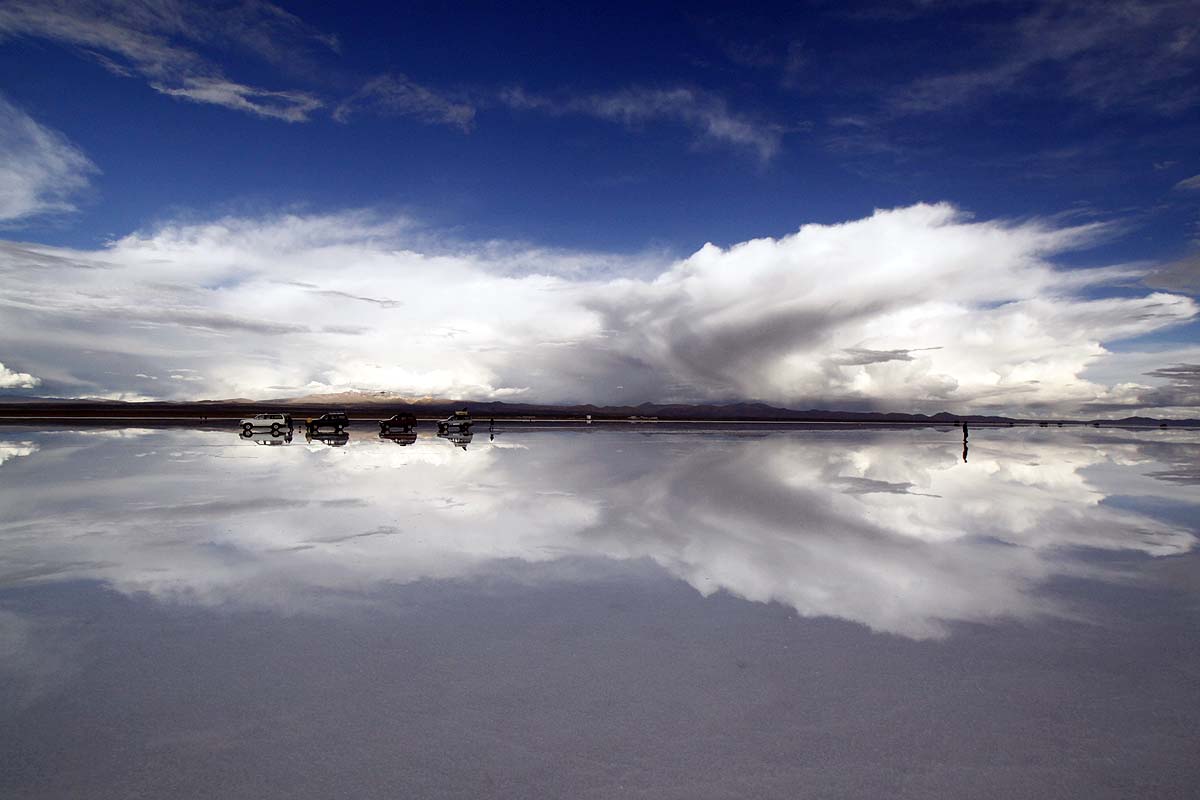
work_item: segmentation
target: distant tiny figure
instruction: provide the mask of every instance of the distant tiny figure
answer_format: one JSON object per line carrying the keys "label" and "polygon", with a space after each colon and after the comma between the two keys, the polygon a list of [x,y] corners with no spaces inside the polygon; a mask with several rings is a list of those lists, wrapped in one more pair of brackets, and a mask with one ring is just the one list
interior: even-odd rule
{"label": "distant tiny figure", "polygon": [[962,456],[964,463],[967,463],[968,459],[968,446],[965,436],[964,438],[964,442]]}
{"label": "distant tiny figure", "polygon": [[965,419],[962,426],[964,443],[967,440],[969,431],[968,428],[968,424]]}

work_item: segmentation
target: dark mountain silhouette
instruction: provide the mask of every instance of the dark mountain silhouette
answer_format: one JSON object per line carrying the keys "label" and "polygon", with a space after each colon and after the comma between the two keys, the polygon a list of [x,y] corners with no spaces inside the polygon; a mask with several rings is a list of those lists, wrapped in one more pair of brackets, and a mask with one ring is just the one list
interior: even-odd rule
{"label": "dark mountain silhouette", "polygon": [[188,420],[237,418],[269,410],[287,410],[295,417],[316,416],[331,409],[345,410],[353,417],[376,419],[407,411],[423,417],[445,416],[455,409],[468,407],[476,418],[512,419],[517,418],[584,420],[590,414],[594,420],[623,420],[767,422],[812,422],[950,424],[962,421],[984,424],[1047,423],[1147,426],[1200,426],[1200,419],[1167,420],[1138,416],[1115,419],[1087,419],[1016,417],[940,412],[932,415],[895,412],[847,411],[819,409],[795,410],[757,402],[714,404],[646,403],[635,405],[562,405],[435,398],[411,398],[390,394],[347,393],[260,401],[238,399],[185,402],[131,402],[0,396],[0,419],[39,418],[72,419],[133,419]]}

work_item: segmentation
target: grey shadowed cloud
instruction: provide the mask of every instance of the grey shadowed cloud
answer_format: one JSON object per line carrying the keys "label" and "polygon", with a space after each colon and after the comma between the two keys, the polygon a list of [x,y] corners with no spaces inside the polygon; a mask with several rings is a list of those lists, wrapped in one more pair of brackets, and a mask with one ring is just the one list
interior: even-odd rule
{"label": "grey shadowed cloud", "polygon": [[[1083,410],[1091,412],[1123,412],[1121,416],[1157,410],[1169,410],[1192,417],[1200,417],[1200,364],[1184,362],[1154,369],[1144,373],[1144,377],[1159,381],[1158,385],[1131,384],[1129,391],[1119,398],[1104,398],[1084,404]],[[1200,358],[1200,348],[1183,352],[1186,356]],[[1145,354],[1142,359],[1153,357],[1153,354]]]}
{"label": "grey shadowed cloud", "polygon": [[269,2],[250,0],[219,5],[169,0],[146,2],[121,2],[110,0],[9,0],[0,6],[0,36],[27,36],[50,39],[78,49],[114,73],[127,77],[139,76],[161,93],[194,102],[213,104],[259,116],[293,122],[303,121],[324,103],[313,94],[298,90],[276,90],[243,84],[228,78],[214,60],[203,53],[210,49],[236,49],[280,65],[297,64],[310,50],[337,50],[337,40],[315,30],[290,13]]}
{"label": "grey shadowed cloud", "polygon": [[442,124],[457,128],[466,134],[472,129],[476,111],[470,103],[453,101],[429,88],[417,83],[404,74],[395,73],[376,77],[366,82],[361,88],[334,109],[333,118],[340,122],[345,122],[354,114],[368,112],[384,116],[406,117],[430,124]]}
{"label": "grey shadowed cloud", "polygon": [[929,350],[935,350],[940,348],[934,347],[926,348],[881,350],[875,350],[864,348],[847,348],[841,356],[834,356],[833,361],[838,364],[847,365],[862,365],[878,363],[884,363],[890,361],[911,361],[915,358],[911,353]]}
{"label": "grey shadowed cloud", "polygon": [[1200,294],[1200,254],[1189,256],[1168,264],[1149,273],[1143,280],[1146,285],[1156,288],[1185,292],[1192,294]]}
{"label": "grey shadowed cloud", "polygon": [[1158,369],[1146,374],[1150,377],[1167,380],[1166,386],[1157,387],[1139,398],[1148,405],[1164,407],[1200,407],[1200,364],[1190,364],[1184,363]]}
{"label": "grey shadowed cloud", "polygon": [[632,87],[607,93],[577,94],[555,96],[531,93],[520,87],[514,87],[500,93],[499,102],[515,110],[543,113],[554,116],[581,115],[617,123],[633,130],[654,122],[672,122],[684,125],[695,134],[699,143],[718,144],[750,151],[762,162],[768,162],[779,152],[785,128],[777,123],[759,120],[731,111],[724,97],[703,90],[685,87],[661,88]]}
{"label": "grey shadowed cloud", "polygon": [[89,187],[89,177],[99,171],[81,150],[60,134],[40,124],[0,95],[0,227],[47,214],[74,211],[72,197]]}

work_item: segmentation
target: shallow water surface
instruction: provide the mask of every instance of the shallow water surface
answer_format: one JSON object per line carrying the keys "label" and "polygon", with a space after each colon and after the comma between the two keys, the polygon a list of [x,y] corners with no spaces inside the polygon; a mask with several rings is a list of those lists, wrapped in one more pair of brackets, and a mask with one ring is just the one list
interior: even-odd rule
{"label": "shallow water surface", "polygon": [[1200,780],[1200,559],[1200,431],[1009,428],[972,430],[968,453],[957,429],[701,429],[654,427],[482,431],[464,445],[425,433],[405,444],[358,431],[339,447],[298,437],[277,447],[214,430],[0,430],[0,797],[650,797],[1191,797]]}

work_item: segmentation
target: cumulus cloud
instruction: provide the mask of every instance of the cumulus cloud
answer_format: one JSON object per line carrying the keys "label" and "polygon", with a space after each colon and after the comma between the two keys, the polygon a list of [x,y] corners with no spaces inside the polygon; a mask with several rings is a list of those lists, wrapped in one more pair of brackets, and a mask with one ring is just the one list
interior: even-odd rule
{"label": "cumulus cloud", "polygon": [[[1108,363],[1128,363],[1129,353],[1112,353],[1105,345],[1195,319],[1198,304],[1188,297],[1161,291],[1089,299],[1095,287],[1135,281],[1143,271],[1118,267],[1065,270],[1053,265],[1055,255],[1085,245],[1104,231],[1096,225],[1061,227],[1039,222],[974,221],[949,205],[916,205],[837,225],[806,225],[787,237],[758,239],[723,248],[710,244],[678,260],[573,253],[500,243],[448,243],[420,232],[411,223],[362,213],[221,220],[134,233],[93,252],[10,243],[0,245],[0,348],[43,379],[48,392],[88,396],[121,392],[166,397],[259,397],[354,390],[550,402],[713,401],[756,399],[799,407],[881,408],[900,411],[1058,411],[1067,413],[1094,402],[1131,403],[1147,387],[1137,379],[1160,363],[1099,381],[1084,374]],[[206,379],[187,383],[137,378],[177,373],[183,365]]]}
{"label": "cumulus cloud", "polygon": [[22,389],[33,388],[41,384],[40,379],[27,373],[17,372],[9,369],[2,363],[0,363],[0,389],[9,389],[18,388]]}
{"label": "cumulus cloud", "polygon": [[0,441],[0,466],[12,459],[31,455],[39,451],[39,447],[36,443],[29,441]]}
{"label": "cumulus cloud", "polygon": [[655,122],[672,122],[683,125],[694,132],[700,142],[720,144],[750,151],[756,154],[761,161],[768,161],[779,152],[783,131],[782,126],[753,119],[745,115],[732,112],[723,98],[714,94],[690,88],[649,89],[638,87],[612,92],[570,96],[561,98],[529,93],[520,88],[513,88],[501,93],[500,100],[513,109],[539,112],[555,116],[583,115],[621,124],[629,128],[636,128]]}
{"label": "cumulus cloud", "polygon": [[13,222],[44,214],[72,211],[71,197],[88,186],[89,177],[98,170],[81,150],[60,134],[42,125],[0,96],[0,223]]}
{"label": "cumulus cloud", "polygon": [[387,116],[407,117],[430,124],[445,124],[469,133],[474,122],[475,108],[469,104],[451,100],[401,74],[390,74],[376,77],[370,80],[334,110],[333,118],[341,123],[347,121],[351,115],[365,111]]}
{"label": "cumulus cloud", "polygon": [[337,49],[337,40],[310,28],[295,16],[264,0],[250,0],[221,6],[188,3],[181,0],[158,0],[152,3],[130,3],[107,0],[75,0],[67,3],[50,0],[11,0],[0,6],[0,36],[29,36],[49,39],[75,47],[113,72],[126,77],[139,75],[159,92],[195,102],[214,104],[264,117],[292,122],[305,120],[322,102],[307,91],[276,91],[244,85],[227,79],[214,61],[202,53],[205,48],[235,48],[279,64],[295,63],[308,49]]}

